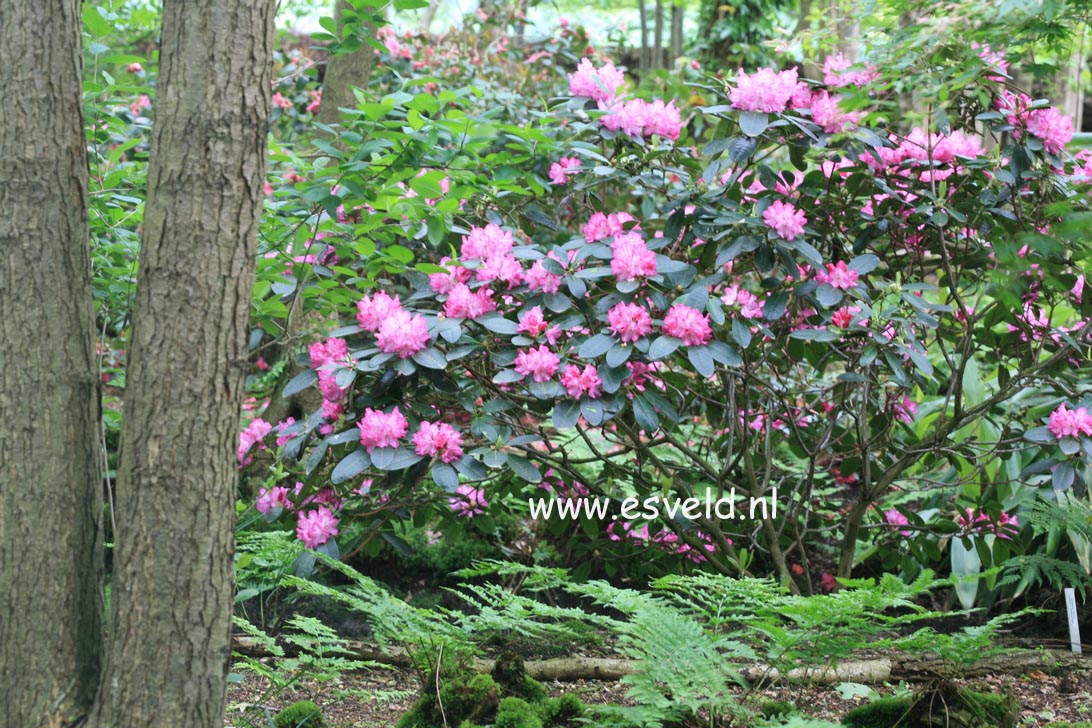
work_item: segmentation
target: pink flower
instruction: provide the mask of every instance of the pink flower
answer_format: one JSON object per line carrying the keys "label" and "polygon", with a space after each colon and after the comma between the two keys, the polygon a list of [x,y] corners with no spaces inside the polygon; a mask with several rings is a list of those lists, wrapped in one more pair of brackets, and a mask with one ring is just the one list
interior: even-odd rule
{"label": "pink flower", "polygon": [[397,447],[401,438],[405,435],[408,429],[408,423],[397,407],[390,414],[367,407],[363,416],[357,424],[360,431],[360,441],[369,454],[376,448],[390,448]]}
{"label": "pink flower", "polygon": [[586,395],[594,400],[602,395],[601,388],[602,382],[594,365],[587,365],[581,370],[578,366],[568,365],[563,372],[560,380],[570,397],[579,398]]}
{"label": "pink flower", "polygon": [[811,96],[809,105],[812,113],[812,118],[815,123],[822,127],[824,131],[831,134],[851,130],[856,127],[862,115],[862,112],[844,112],[839,105],[841,97],[837,95],[831,95],[825,91],[818,91]]}
{"label": "pink flower", "polygon": [[835,56],[828,56],[824,63],[823,69],[824,73],[824,84],[831,87],[840,87],[850,85],[863,86],[873,81],[879,75],[875,66],[869,65],[862,70],[848,70],[854,64],[840,53]]}
{"label": "pink flower", "polygon": [[531,375],[535,382],[544,382],[550,379],[558,370],[560,363],[559,357],[545,346],[545,345],[520,351],[515,360],[515,371],[524,376]]}
{"label": "pink flower", "polygon": [[127,67],[127,71],[130,73],[135,73],[139,74],[144,72],[144,68],[142,66],[139,62],[130,63]]}
{"label": "pink flower", "polygon": [[1080,407],[1073,410],[1068,410],[1064,402],[1050,415],[1048,427],[1051,432],[1057,439],[1068,438],[1078,438],[1082,436],[1092,437],[1092,416],[1087,409]]}
{"label": "pink flower", "polygon": [[320,506],[316,510],[299,514],[298,523],[296,531],[298,539],[309,549],[314,549],[326,542],[332,537],[338,535],[338,521],[331,511],[324,506]]}
{"label": "pink flower", "polygon": [[239,434],[239,445],[237,451],[237,457],[241,465],[245,465],[249,461],[246,457],[251,448],[255,445],[259,445],[260,450],[266,448],[262,442],[267,435],[273,430],[272,425],[260,418],[256,418]]}
{"label": "pink flower", "polygon": [[[885,522],[891,526],[903,526],[909,524],[908,518],[896,509],[891,509],[884,512]],[[900,530],[900,534],[903,536],[908,536],[912,535],[912,531],[908,530]]]}
{"label": "pink flower", "polygon": [[385,320],[394,312],[403,310],[398,295],[392,297],[381,291],[372,295],[364,296],[357,304],[358,311],[357,316],[358,322],[363,329],[373,332],[377,331]]}
{"label": "pink flower", "polygon": [[712,337],[712,332],[708,316],[695,309],[684,304],[675,304],[664,318],[663,329],[667,335],[680,339],[688,346],[700,346],[709,342]]}
{"label": "pink flower", "polygon": [[440,260],[440,265],[448,269],[447,273],[435,273],[429,275],[430,289],[440,294],[448,294],[456,284],[469,282],[473,272],[468,268],[457,264],[449,257],[445,257]]}
{"label": "pink flower", "polygon": [[281,447],[297,435],[290,433],[285,435],[285,431],[289,429],[295,422],[295,418],[289,417],[278,423],[276,428],[277,432],[276,443],[276,447]]}
{"label": "pink flower", "polygon": [[547,293],[555,293],[559,290],[562,280],[561,276],[548,271],[542,261],[538,259],[524,275],[524,279],[531,291],[537,290]]}
{"label": "pink flower", "polygon": [[1081,303],[1086,280],[1084,274],[1082,274],[1077,276],[1075,283],[1070,292],[1076,303]]}
{"label": "pink flower", "polygon": [[730,99],[733,107],[740,110],[770,113],[779,113],[784,111],[798,89],[798,74],[796,68],[778,73],[769,68],[761,68],[750,76],[741,69],[737,71],[736,86],[730,91]]}
{"label": "pink flower", "polygon": [[904,395],[899,399],[889,399],[889,404],[896,419],[906,424],[912,424],[918,412],[918,406],[908,395]]}
{"label": "pink flower", "polygon": [[488,257],[476,270],[476,280],[483,282],[498,280],[508,283],[510,288],[517,286],[523,281],[523,269],[518,260],[510,254],[501,254]]}
{"label": "pink flower", "polygon": [[463,455],[461,434],[450,424],[422,422],[419,429],[413,437],[416,455],[425,456],[437,456],[443,463],[450,463],[459,459]]}
{"label": "pink flower", "polygon": [[639,233],[632,231],[615,237],[612,246],[613,256],[611,262],[611,270],[620,281],[636,280],[638,277],[656,275],[656,257],[654,252],[649,250]]}
{"label": "pink flower", "polygon": [[520,321],[516,331],[524,333],[531,337],[535,337],[547,331],[549,325],[544,316],[540,306],[535,306],[519,316]]}
{"label": "pink flower", "polygon": [[495,224],[490,223],[484,228],[472,227],[469,236],[463,236],[462,251],[462,257],[467,260],[485,260],[492,257],[509,254],[514,246],[512,233],[504,230]]}
{"label": "pink flower", "polygon": [[134,116],[138,116],[143,109],[151,108],[151,101],[149,96],[145,94],[141,94],[130,106],[130,111]]}
{"label": "pink flower", "polygon": [[336,382],[337,371],[351,363],[348,352],[347,344],[343,339],[332,338],[324,342],[314,342],[309,349],[310,360],[312,368],[316,370],[320,390],[325,400],[331,402],[338,402],[344,397],[345,392]]}
{"label": "pink flower", "polygon": [[451,510],[459,517],[471,518],[485,513],[489,505],[488,501],[485,499],[484,490],[470,485],[461,485],[455,491],[456,497],[451,497],[448,502]]}
{"label": "pink flower", "polygon": [[311,100],[306,107],[306,112],[312,115],[316,115],[321,105],[322,94],[322,90],[320,89],[309,93]]}
{"label": "pink flower", "polygon": [[557,185],[565,185],[568,179],[568,175],[573,174],[581,167],[581,159],[573,157],[561,157],[558,162],[552,164],[549,171],[549,177],[552,184]]}
{"label": "pink flower", "polygon": [[400,358],[404,359],[425,348],[430,340],[426,319],[419,314],[412,314],[404,310],[393,311],[383,322],[376,335],[376,345],[384,352],[397,354]]}
{"label": "pink flower", "polygon": [[272,104],[280,109],[285,110],[291,109],[293,105],[292,101],[282,96],[282,95],[279,91],[272,94]]}
{"label": "pink flower", "polygon": [[859,276],[857,272],[849,269],[844,261],[839,261],[835,264],[826,264],[826,271],[817,271],[815,275],[815,280],[820,283],[825,283],[837,289],[844,290],[848,290],[854,287],[858,284]]}
{"label": "pink flower", "polygon": [[831,325],[841,328],[847,328],[851,326],[854,318],[862,309],[857,306],[843,306],[832,314],[831,321]]}
{"label": "pink flower", "polygon": [[586,97],[604,104],[613,100],[624,82],[624,74],[609,61],[599,69],[595,68],[589,59],[583,58],[574,73],[568,74],[569,82],[569,91],[572,96]]}
{"label": "pink flower", "polygon": [[621,302],[608,310],[608,320],[611,330],[623,343],[632,343],[649,334],[652,330],[652,320],[650,315],[641,305]]}
{"label": "pink flower", "polygon": [[824,592],[829,593],[837,589],[838,583],[835,577],[830,572],[825,572],[821,575],[820,582],[820,587]]}
{"label": "pink flower", "polygon": [[279,486],[271,489],[261,488],[255,506],[257,511],[263,514],[266,514],[278,508],[289,509],[293,506],[288,496],[288,488]]}
{"label": "pink flower", "polygon": [[492,297],[492,292],[489,288],[484,287],[472,292],[466,284],[458,283],[452,288],[444,305],[444,315],[449,318],[466,318],[473,319],[492,311],[496,310],[496,304]]}
{"label": "pink flower", "polygon": [[783,239],[790,241],[802,234],[808,221],[803,211],[799,210],[791,204],[776,200],[763,212],[763,221]]}
{"label": "pink flower", "polygon": [[1029,133],[1039,138],[1047,152],[1056,155],[1060,154],[1072,138],[1073,134],[1073,124],[1071,118],[1063,114],[1055,107],[1032,110],[1027,119],[1027,129]]}
{"label": "pink flower", "polygon": [[603,126],[611,131],[621,131],[629,135],[648,137],[654,135],[673,140],[677,139],[681,131],[681,119],[679,111],[672,103],[665,105],[661,99],[648,103],[640,99],[634,99],[612,107],[611,111],[600,119]]}
{"label": "pink flower", "polygon": [[[625,212],[606,214],[597,211],[582,228],[587,243],[593,243],[606,238],[619,235],[626,231],[623,223],[635,221],[633,217]],[[631,226],[631,230],[639,230],[641,226]]]}

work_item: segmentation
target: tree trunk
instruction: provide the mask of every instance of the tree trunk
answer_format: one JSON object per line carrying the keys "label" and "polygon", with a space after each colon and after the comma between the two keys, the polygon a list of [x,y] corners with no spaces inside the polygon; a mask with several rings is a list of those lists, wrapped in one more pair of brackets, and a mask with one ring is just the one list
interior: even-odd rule
{"label": "tree trunk", "polygon": [[86,707],[94,693],[100,661],[102,613],[100,524],[102,505],[97,439],[99,411],[87,223],[87,162],[82,110],[81,6],[79,0],[0,0],[0,96],[9,101],[0,105],[0,357],[0,445],[0,724],[22,728],[58,726]]}
{"label": "tree trunk", "polygon": [[683,31],[684,9],[682,5],[673,3],[671,11],[671,32],[670,55],[668,61],[669,67],[683,52]]}
{"label": "tree trunk", "polygon": [[[375,49],[366,44],[355,52],[328,56],[322,89],[322,99],[316,119],[319,123],[336,124],[340,121],[340,108],[356,108],[357,102],[352,88],[365,86],[375,64]],[[337,0],[335,11],[335,22],[340,34],[344,21],[344,12],[354,10],[347,0]],[[375,9],[367,7],[361,10],[362,13],[372,13]],[[374,26],[368,25],[368,32],[374,34]]]}
{"label": "tree trunk", "polygon": [[664,29],[664,15],[663,0],[656,0],[655,6],[654,35],[651,63],[653,69],[659,69],[664,67],[663,31]]}
{"label": "tree trunk", "polygon": [[262,206],[271,87],[274,0],[168,0],[164,1],[159,80],[129,364],[117,491],[117,519],[108,650],[91,725],[100,728],[222,728],[233,597],[232,574],[237,443],[259,218]]}

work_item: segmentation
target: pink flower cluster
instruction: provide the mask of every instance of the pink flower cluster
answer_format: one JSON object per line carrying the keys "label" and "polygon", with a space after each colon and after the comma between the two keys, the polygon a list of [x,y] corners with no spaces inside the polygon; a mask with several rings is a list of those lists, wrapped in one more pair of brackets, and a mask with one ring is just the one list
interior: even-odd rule
{"label": "pink flower cluster", "polygon": [[749,75],[739,68],[729,97],[733,107],[739,110],[768,113],[779,113],[784,112],[802,85],[798,83],[798,73],[796,68],[780,72],[767,68],[761,68]]}
{"label": "pink flower cluster", "polygon": [[574,174],[581,166],[581,159],[574,157],[561,157],[558,162],[553,163],[549,170],[549,177],[552,184],[557,185],[565,185],[568,180],[568,175]]}
{"label": "pink flower cluster", "polygon": [[483,489],[468,485],[461,485],[455,491],[455,496],[450,498],[448,502],[450,509],[459,517],[472,518],[485,513],[489,505]]}
{"label": "pink flower cluster", "polygon": [[307,548],[314,549],[325,543],[332,537],[338,535],[338,520],[329,509],[320,505],[317,509],[306,513],[301,512],[298,517],[298,523],[296,531],[297,537]]}
{"label": "pink flower cluster", "polygon": [[1058,439],[1069,438],[1092,437],[1092,415],[1086,408],[1081,407],[1071,410],[1063,403],[1050,415],[1048,427],[1051,433]]}
{"label": "pink flower cluster", "polygon": [[[605,214],[601,212],[596,212],[589,219],[582,229],[586,242],[593,243],[611,237],[618,236],[626,232],[625,223],[634,221],[633,217],[625,212]],[[640,225],[630,226],[630,230],[640,230]]]}
{"label": "pink flower cluster", "polygon": [[583,58],[578,65],[577,70],[573,73],[568,74],[570,95],[581,97],[585,97],[599,102],[600,108],[604,108],[616,98],[624,83],[624,74],[609,61],[597,70],[589,58]]}
{"label": "pink flower cluster", "polygon": [[849,60],[840,53],[834,56],[828,56],[823,64],[824,78],[824,84],[833,88],[852,85],[859,87],[867,85],[879,77],[878,69],[873,65],[868,65],[863,68],[857,67]]}
{"label": "pink flower cluster", "polygon": [[808,221],[804,212],[791,204],[776,200],[763,212],[763,221],[779,236],[787,241],[791,241],[802,234]]}
{"label": "pink flower cluster", "polygon": [[817,271],[815,275],[815,280],[820,283],[825,283],[839,290],[848,290],[854,288],[858,283],[859,279],[859,275],[856,271],[849,269],[844,261],[839,261],[833,264],[827,263],[825,271]]}
{"label": "pink flower cluster", "polygon": [[[608,539],[615,542],[628,541],[642,546],[655,545],[667,552],[683,556],[694,563],[704,563],[707,559],[707,555],[715,552],[715,546],[710,538],[699,530],[695,534],[702,545],[702,550],[696,549],[684,541],[674,532],[664,529],[650,536],[648,523],[635,528],[629,521],[612,521],[607,528]],[[730,538],[727,543],[732,543]]]}
{"label": "pink flower cluster", "polygon": [[996,522],[986,513],[981,511],[976,514],[973,508],[966,508],[963,515],[958,516],[958,523],[963,533],[987,533],[991,532],[1001,539],[1010,539],[1018,532],[1020,524],[1017,516],[1011,516],[1004,512],[1000,513]]}
{"label": "pink flower cluster", "polygon": [[611,270],[619,281],[627,281],[657,274],[657,266],[655,253],[648,248],[640,233],[631,231],[615,237],[611,245],[613,256],[611,260]]}
{"label": "pink flower cluster", "polygon": [[546,382],[557,373],[560,363],[559,356],[543,345],[538,347],[521,350],[515,360],[515,371],[524,376],[530,375],[535,382]]}
{"label": "pink flower cluster", "polygon": [[618,336],[619,340],[624,343],[633,343],[652,332],[652,320],[650,314],[639,304],[620,302],[608,311],[608,323],[613,333]]}
{"label": "pink flower cluster", "polygon": [[1055,155],[1060,154],[1073,137],[1073,120],[1054,107],[1030,109],[1034,99],[1024,94],[1016,94],[1003,89],[996,101],[997,108],[1006,114],[1006,120],[1014,127],[1013,136],[1018,139],[1022,136],[1024,130],[1041,140],[1046,151]]}
{"label": "pink flower cluster", "polygon": [[684,345],[691,346],[700,346],[709,342],[713,336],[708,315],[684,304],[675,304],[664,318],[663,327],[664,332],[668,335],[682,340]]}
{"label": "pink flower cluster", "polygon": [[561,383],[565,388],[569,396],[578,399],[585,396],[592,399],[600,397],[602,393],[601,388],[602,384],[596,366],[588,364],[582,370],[579,366],[567,365],[560,378]]}
{"label": "pink flower cluster", "polygon": [[[909,525],[909,521],[907,517],[896,509],[890,509],[884,512],[884,522],[890,526],[904,526]],[[899,530],[901,536],[911,536],[913,531],[907,530]]]}
{"label": "pink flower cluster", "polygon": [[634,136],[646,137],[657,136],[675,141],[680,136],[682,125],[679,109],[671,101],[665,105],[663,101],[658,99],[648,103],[641,99],[633,99],[615,105],[600,121],[604,127],[611,131],[619,131]]}
{"label": "pink flower cluster", "polygon": [[422,456],[437,457],[444,463],[454,462],[463,456],[462,443],[462,436],[455,428],[446,423],[438,423],[422,422],[419,429],[413,436],[416,454]]}
{"label": "pink flower cluster", "polygon": [[398,446],[402,437],[406,435],[408,428],[408,422],[397,407],[389,413],[366,407],[363,417],[358,421],[357,425],[360,430],[360,442],[369,454],[376,448],[393,448]]}
{"label": "pink flower cluster", "polygon": [[249,451],[256,445],[261,449],[265,449],[264,439],[273,429],[271,424],[260,418],[256,418],[239,434],[239,444],[237,450],[237,457],[241,467],[249,463],[253,459],[248,457]]}

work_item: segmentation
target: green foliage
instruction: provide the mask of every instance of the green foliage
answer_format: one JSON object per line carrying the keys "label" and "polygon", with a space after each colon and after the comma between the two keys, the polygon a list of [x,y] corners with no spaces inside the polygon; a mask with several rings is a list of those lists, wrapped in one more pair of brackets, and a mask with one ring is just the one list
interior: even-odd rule
{"label": "green foliage", "polygon": [[850,710],[842,719],[842,724],[847,728],[893,728],[901,725],[913,702],[909,697],[886,697],[875,700],[868,704]]}
{"label": "green foliage", "polygon": [[518,697],[507,697],[500,701],[494,721],[494,728],[543,728],[543,722],[528,702]]}
{"label": "green foliage", "polygon": [[901,696],[882,698],[849,711],[843,718],[842,724],[848,728],[930,728],[941,725],[957,728],[1013,728],[1018,710],[1015,701],[1008,695],[975,692],[968,689],[954,687],[948,683],[942,683],[938,686],[924,691],[911,698]]}
{"label": "green foliage", "polygon": [[312,701],[302,700],[288,706],[276,714],[273,721],[274,728],[326,728],[320,710]]}

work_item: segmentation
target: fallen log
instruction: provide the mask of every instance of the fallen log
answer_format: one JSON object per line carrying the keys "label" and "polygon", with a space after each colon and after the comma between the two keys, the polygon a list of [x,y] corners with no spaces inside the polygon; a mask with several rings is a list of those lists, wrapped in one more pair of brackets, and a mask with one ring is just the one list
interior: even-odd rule
{"label": "fallen log", "polygon": [[[827,685],[845,682],[880,684],[893,680],[920,681],[953,676],[948,665],[937,658],[898,656],[843,661],[833,666],[792,669],[783,673],[775,668],[761,664],[734,666],[748,682],[785,683],[800,683]],[[1092,670],[1092,662],[1086,657],[1066,650],[1021,650],[992,655],[960,670],[958,677],[980,677],[999,674],[1018,675],[1038,670],[1048,672],[1064,669]],[[587,657],[574,657],[524,661],[524,666],[528,675],[540,681],[572,682],[580,680],[616,681],[639,670],[640,662],[619,658]],[[410,656],[402,650],[381,651],[377,645],[358,641],[347,641],[344,646],[358,659],[401,668],[411,668]],[[237,635],[231,640],[235,653],[253,657],[267,657],[271,655],[256,639]],[[480,659],[474,661],[474,668],[481,672],[492,672],[494,660]],[[291,652],[291,645],[282,645],[287,654]]]}

